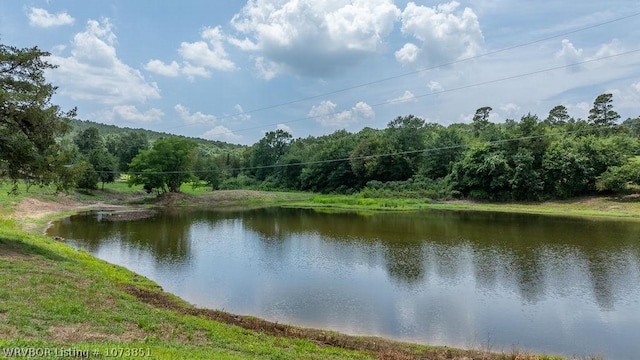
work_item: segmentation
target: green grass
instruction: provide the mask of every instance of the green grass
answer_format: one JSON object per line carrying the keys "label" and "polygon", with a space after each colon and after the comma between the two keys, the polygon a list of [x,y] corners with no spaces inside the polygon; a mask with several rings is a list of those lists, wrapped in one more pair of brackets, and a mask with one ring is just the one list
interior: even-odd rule
{"label": "green grass", "polygon": [[464,201],[432,202],[428,199],[376,198],[363,197],[359,195],[314,195],[298,201],[292,201],[282,206],[289,207],[312,208],[322,210],[345,211],[412,211],[432,209],[440,210],[504,212],[538,214],[560,216],[572,216],[598,218],[613,218],[633,220],[640,220],[640,199],[627,200],[618,198],[601,197],[583,198],[560,201],[553,201],[534,203],[489,203]]}
{"label": "green grass", "polygon": [[410,199],[388,198],[373,198],[363,197],[356,195],[316,195],[300,201],[293,201],[282,206],[291,207],[325,209],[337,209],[363,211],[414,211],[428,208],[429,204],[428,199]]}
{"label": "green grass", "polygon": [[431,209],[451,210],[503,212],[537,214],[555,216],[564,216],[585,217],[595,219],[618,219],[625,220],[640,221],[640,201],[626,201],[613,198],[597,197],[599,198],[585,198],[562,201],[554,201],[539,203],[507,203],[503,204],[489,203],[475,203],[453,202],[448,203],[432,204],[427,207]]}

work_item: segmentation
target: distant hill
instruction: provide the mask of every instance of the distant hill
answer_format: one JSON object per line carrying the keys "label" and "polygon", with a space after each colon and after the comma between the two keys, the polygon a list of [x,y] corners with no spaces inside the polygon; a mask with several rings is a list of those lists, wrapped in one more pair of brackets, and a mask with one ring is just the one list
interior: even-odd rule
{"label": "distant hill", "polygon": [[72,130],[70,136],[74,136],[75,134],[83,131],[91,127],[96,127],[102,136],[111,134],[118,135],[131,132],[142,133],[146,135],[148,139],[152,142],[159,138],[166,137],[177,137],[191,140],[197,143],[201,146],[213,150],[214,152],[234,150],[246,147],[244,145],[232,144],[220,141],[209,140],[161,132],[154,131],[140,128],[135,129],[126,127],[121,127],[94,122],[87,120],[82,120],[72,119],[71,122]]}

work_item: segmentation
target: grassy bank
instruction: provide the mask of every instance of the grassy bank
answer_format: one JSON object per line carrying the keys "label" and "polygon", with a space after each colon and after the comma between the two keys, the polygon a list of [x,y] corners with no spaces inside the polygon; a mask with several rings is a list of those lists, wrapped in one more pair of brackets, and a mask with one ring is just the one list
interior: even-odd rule
{"label": "grassy bank", "polygon": [[[87,352],[93,358],[122,357],[129,358],[144,357],[158,359],[369,359],[559,359],[555,357],[529,355],[512,352],[505,354],[406,344],[375,338],[349,336],[327,331],[293,327],[244,316],[193,307],[175,296],[165,293],[154,283],[123,268],[106,263],[82,251],[78,251],[40,233],[46,221],[60,216],[61,209],[68,213],[91,206],[123,206],[130,202],[146,205],[242,206],[323,204],[331,208],[339,197],[292,193],[270,193],[243,191],[214,192],[193,189],[185,195],[170,195],[156,199],[135,188],[117,189],[123,184],[114,184],[105,191],[56,195],[49,189],[33,189],[16,197],[7,196],[5,190],[0,188],[0,303],[0,358],[8,354],[3,351],[15,348],[48,350],[51,358],[60,358],[64,351],[82,356]],[[370,200],[364,203],[346,198],[342,208],[376,210]],[[402,210],[417,205],[429,208],[431,204],[398,200],[397,206],[379,206]],[[49,207],[49,212],[30,213],[25,204],[34,203],[33,211]]]}
{"label": "grassy bank", "polygon": [[434,209],[436,210],[481,211],[539,214],[562,216],[575,216],[597,218],[616,218],[636,220],[640,220],[640,197],[631,196],[623,197],[589,197],[560,201],[551,201],[536,203],[491,203],[464,201],[433,202],[428,199],[376,198],[367,198],[355,195],[310,195],[307,199],[297,201],[293,200],[282,205],[288,207],[364,211],[410,211]]}

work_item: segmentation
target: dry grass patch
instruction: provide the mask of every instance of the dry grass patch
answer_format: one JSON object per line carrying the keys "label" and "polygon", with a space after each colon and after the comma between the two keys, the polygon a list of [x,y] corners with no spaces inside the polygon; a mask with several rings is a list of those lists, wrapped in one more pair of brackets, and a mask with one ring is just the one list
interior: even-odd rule
{"label": "dry grass patch", "polygon": [[57,325],[49,327],[48,331],[50,335],[48,336],[47,340],[69,343],[74,343],[92,341],[108,341],[131,342],[140,341],[144,339],[146,335],[144,331],[131,323],[126,331],[120,334],[107,334],[98,331],[89,325],[80,322],[79,324]]}

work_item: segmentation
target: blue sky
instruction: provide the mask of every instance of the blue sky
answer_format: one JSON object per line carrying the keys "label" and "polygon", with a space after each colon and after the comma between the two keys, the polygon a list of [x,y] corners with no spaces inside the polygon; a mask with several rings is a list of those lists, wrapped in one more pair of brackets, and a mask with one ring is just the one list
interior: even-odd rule
{"label": "blue sky", "polygon": [[250,145],[260,139],[266,131],[282,128],[299,137],[327,134],[339,129],[357,131],[365,127],[382,128],[396,116],[413,114],[443,125],[470,120],[477,107],[492,106],[492,120],[517,119],[530,112],[545,118],[551,108],[562,103],[573,117],[586,117],[595,97],[604,92],[614,93],[614,107],[624,118],[640,116],[640,51],[640,14],[640,4],[634,1],[544,1],[480,0],[441,2],[427,1],[355,0],[150,1],[47,0],[19,1],[0,0],[0,42],[20,47],[37,46],[52,53],[49,61],[60,66],[47,76],[59,89],[54,101],[65,109],[77,106],[79,118],[122,126],[137,127]]}

